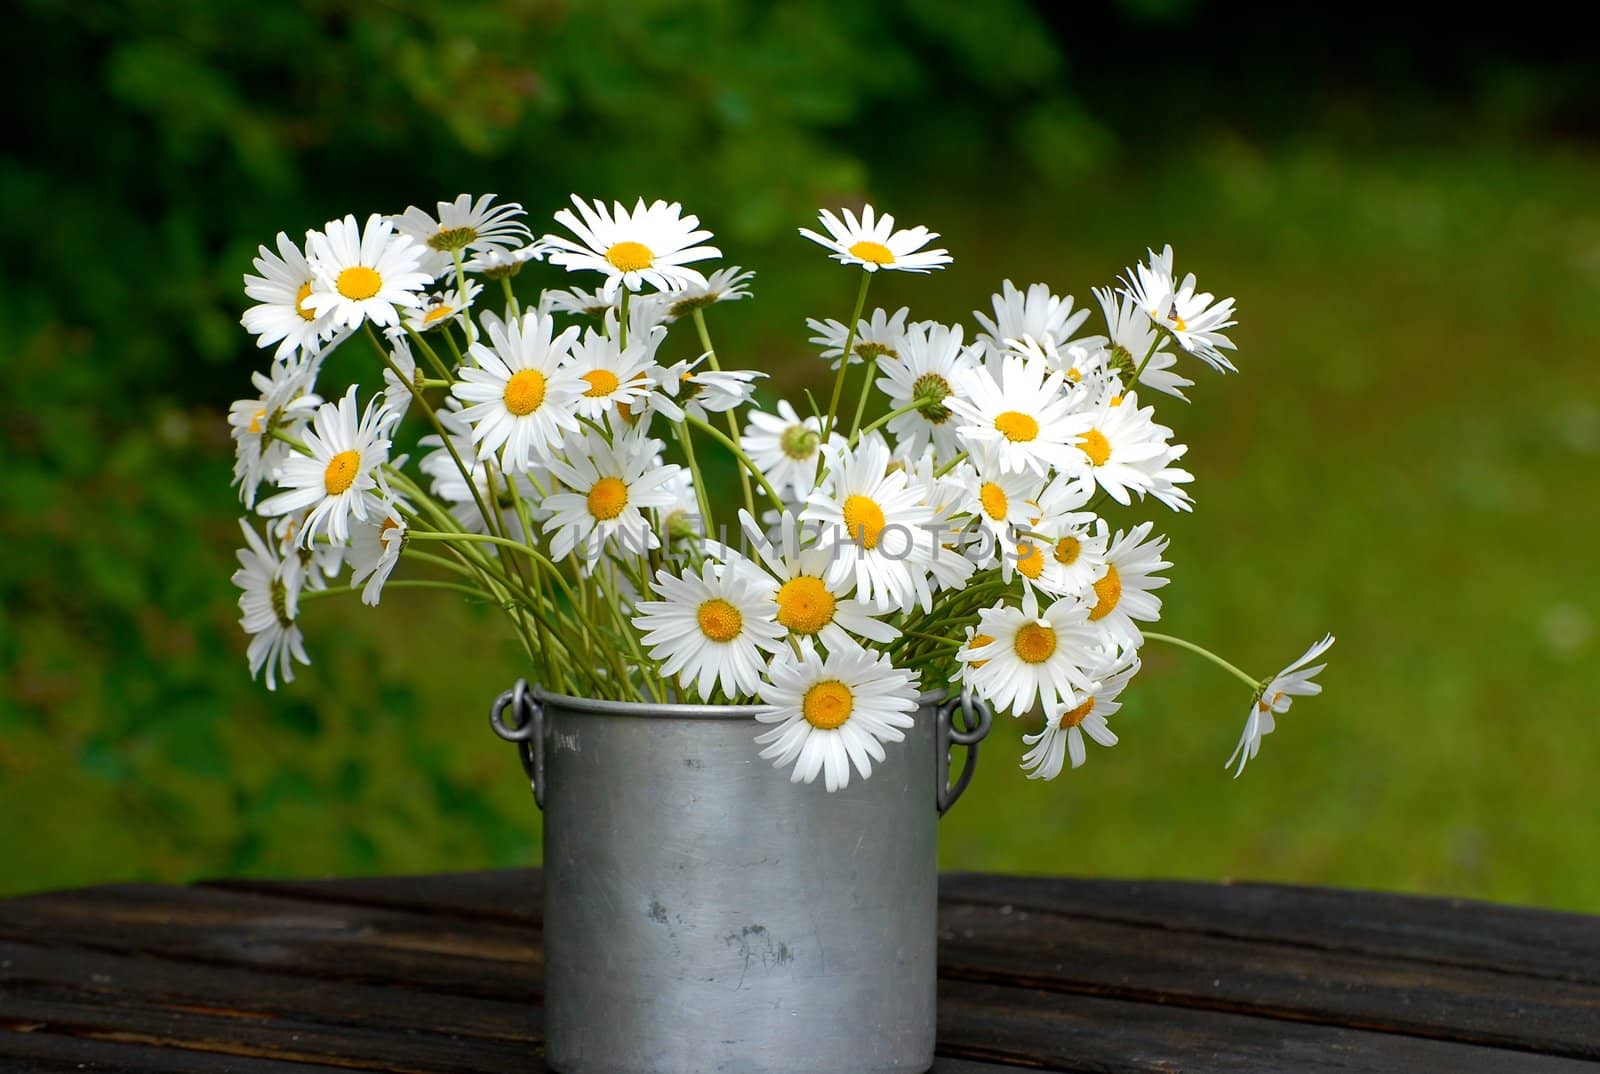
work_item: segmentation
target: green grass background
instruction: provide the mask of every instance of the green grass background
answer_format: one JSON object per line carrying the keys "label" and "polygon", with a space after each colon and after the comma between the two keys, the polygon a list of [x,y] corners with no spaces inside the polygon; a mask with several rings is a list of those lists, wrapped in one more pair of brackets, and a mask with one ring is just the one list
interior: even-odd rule
{"label": "green grass background", "polygon": [[[683,33],[674,4],[588,14],[468,4],[442,29],[424,7],[335,23],[316,7],[285,8],[239,27],[199,13],[177,34],[144,4],[76,12],[32,2],[22,16],[42,53],[78,64],[50,107],[68,116],[105,112],[90,149],[41,124],[0,171],[8,249],[37,252],[10,280],[16,344],[4,354],[0,463],[0,893],[125,878],[432,871],[536,862],[540,823],[510,751],[487,731],[485,706],[520,670],[495,616],[433,595],[394,591],[378,610],[318,601],[303,616],[314,665],[274,696],[248,681],[229,574],[236,539],[223,411],[261,359],[238,326],[238,275],[271,232],[486,188],[527,201],[536,227],[569,190],[682,197],[755,278],[755,299],[712,311],[723,362],[766,369],[783,396],[826,383],[802,327],[805,315],[846,317],[855,279],[792,233],[814,206],[862,198],[940,231],[956,262],[931,278],[885,276],[871,301],[967,322],[1004,277],[1088,297],[1151,244],[1174,243],[1180,269],[1239,301],[1239,376],[1194,369],[1193,405],[1161,401],[1161,416],[1189,445],[1197,512],[1156,518],[1172,538],[1166,629],[1216,647],[1254,673],[1274,671],[1328,629],[1338,635],[1320,697],[1297,703],[1241,780],[1223,772],[1249,700],[1210,666],[1154,645],[1115,725],[1123,743],[1049,785],[1021,778],[1021,727],[1007,719],[984,746],[978,781],[941,827],[945,866],[1018,872],[1249,878],[1448,893],[1600,911],[1595,561],[1600,423],[1595,315],[1600,302],[1600,158],[1579,139],[1548,137],[1528,83],[1351,122],[1348,101],[1317,105],[1313,123],[1217,122],[1162,144],[1054,51],[1021,57],[1004,78],[923,22],[885,58],[875,17],[832,9],[825,34],[785,4],[758,18],[738,4]],[[353,347],[331,362],[324,391],[377,376]],[[1443,109],[1472,118],[1473,138],[1417,137]],[[312,71],[275,98],[276,49],[304,56]],[[815,46],[780,73],[800,26]],[[521,54],[546,91],[519,94]],[[518,281],[530,290],[558,279],[538,269]],[[662,84],[679,97],[645,116]],[[492,58],[500,92],[479,94]]]}

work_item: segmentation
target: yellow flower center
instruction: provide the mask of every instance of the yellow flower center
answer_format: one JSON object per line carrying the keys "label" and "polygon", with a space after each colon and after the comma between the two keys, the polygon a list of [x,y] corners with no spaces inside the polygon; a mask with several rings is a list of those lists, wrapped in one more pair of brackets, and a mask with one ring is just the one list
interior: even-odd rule
{"label": "yellow flower center", "polygon": [[1031,622],[1022,626],[1015,636],[1014,647],[1016,654],[1025,662],[1031,664],[1041,664],[1053,655],[1057,647],[1057,635],[1052,627],[1035,622]]}
{"label": "yellow flower center", "polygon": [[777,621],[794,634],[813,635],[833,621],[837,600],[818,577],[801,575],[791,579],[781,586],[777,594]]}
{"label": "yellow flower center", "polygon": [[1068,536],[1058,540],[1054,549],[1054,557],[1057,562],[1065,566],[1072,566],[1080,556],[1082,547],[1081,543],[1077,538]]}
{"label": "yellow flower center", "polygon": [[869,497],[851,494],[844,502],[842,512],[847,533],[852,540],[859,540],[868,550],[876,548],[886,521],[881,507]]}
{"label": "yellow flower center", "polygon": [[266,408],[260,408],[255,411],[252,417],[247,430],[248,433],[258,435],[263,432],[262,421],[266,416]]}
{"label": "yellow flower center", "polygon": [[[967,643],[967,651],[970,653],[978,649],[993,643],[995,639],[989,635],[980,633],[972,636]],[[969,661],[973,669],[980,668],[988,663],[988,659],[977,659]]]}
{"label": "yellow flower center", "polygon": [[587,497],[587,506],[591,515],[598,520],[605,521],[613,519],[622,513],[628,503],[628,488],[622,480],[613,476],[608,476],[600,479],[590,490]]}
{"label": "yellow flower center", "polygon": [[1098,429],[1091,429],[1080,436],[1079,447],[1094,466],[1104,466],[1109,459],[1111,452],[1111,446],[1108,439]]}
{"label": "yellow flower center", "polygon": [[1116,394],[1111,399],[1109,403],[1110,406],[1115,407],[1121,406],[1124,400],[1124,396],[1121,394]]}
{"label": "yellow flower center", "polygon": [[620,382],[617,376],[609,370],[597,369],[583,374],[582,378],[591,386],[584,393],[587,398],[603,398],[609,396],[619,388]]}
{"label": "yellow flower center", "polygon": [[1174,310],[1172,316],[1173,327],[1178,331],[1187,331],[1186,321]]}
{"label": "yellow flower center", "polygon": [[382,277],[378,272],[369,267],[357,265],[342,270],[336,280],[336,289],[344,297],[357,301],[369,299],[378,294],[382,287]]}
{"label": "yellow flower center", "polygon": [[618,270],[624,272],[639,271],[651,267],[654,255],[648,246],[634,241],[624,241],[612,245],[605,254],[606,260]]}
{"label": "yellow flower center", "polygon": [[1283,699],[1285,695],[1282,691],[1277,691],[1269,701],[1264,696],[1257,701],[1258,709],[1263,713],[1268,712]]}
{"label": "yellow flower center", "polygon": [[805,693],[802,703],[802,713],[807,722],[819,730],[833,730],[843,725],[850,717],[853,710],[853,694],[845,684],[836,680],[824,680],[813,685]]}
{"label": "yellow flower center", "polygon": [[421,320],[424,325],[430,325],[446,318],[455,312],[452,306],[445,304],[441,304],[428,309]]}
{"label": "yellow flower center", "polygon": [[698,625],[705,636],[715,642],[724,643],[732,641],[741,634],[743,622],[741,612],[725,599],[713,598],[704,602],[699,606],[697,614]]}
{"label": "yellow flower center", "polygon": [[318,315],[304,304],[312,291],[312,283],[308,281],[301,285],[296,294],[295,310],[302,319],[308,322],[314,321]]}
{"label": "yellow flower center", "polygon": [[1039,545],[1031,542],[1025,542],[1018,545],[1018,550],[1021,554],[1017,561],[1017,569],[1025,576],[1031,580],[1037,580],[1042,573],[1045,566],[1045,562],[1042,549]]}
{"label": "yellow flower center", "polygon": [[1033,441],[1039,435],[1039,426],[1037,421],[1029,415],[1014,411],[1006,411],[995,417],[994,427],[1010,441],[1019,443]]}
{"label": "yellow flower center", "polygon": [[1063,730],[1078,726],[1094,707],[1095,698],[1091,695],[1085,702],[1073,709],[1062,714],[1059,719],[1059,728]]}
{"label": "yellow flower center", "polygon": [[1098,601],[1088,615],[1089,621],[1098,621],[1111,613],[1119,604],[1122,593],[1120,575],[1114,564],[1108,564],[1106,574],[1092,585]]}
{"label": "yellow flower center", "polygon": [[341,494],[351,487],[359,471],[361,464],[361,454],[355,450],[347,450],[334,455],[330,460],[326,468],[324,481],[327,494],[332,497]]}
{"label": "yellow flower center", "polygon": [[849,253],[860,260],[874,263],[881,266],[894,264],[895,259],[894,255],[885,245],[869,240],[861,240],[852,245],[849,249]]}
{"label": "yellow flower center", "polygon": [[546,378],[540,371],[529,369],[516,372],[508,379],[503,396],[506,408],[512,415],[520,417],[531,413],[540,407],[546,394]]}
{"label": "yellow flower center", "polygon": [[1006,517],[1009,505],[1008,497],[1004,489],[998,484],[994,482],[984,482],[980,487],[979,497],[983,510],[991,519],[1002,520]]}

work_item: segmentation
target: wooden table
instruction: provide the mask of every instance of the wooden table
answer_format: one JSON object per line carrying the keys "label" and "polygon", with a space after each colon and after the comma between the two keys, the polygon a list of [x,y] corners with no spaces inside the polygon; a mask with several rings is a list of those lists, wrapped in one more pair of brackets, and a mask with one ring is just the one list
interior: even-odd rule
{"label": "wooden table", "polygon": [[[1290,887],[946,875],[942,883],[938,1073],[1001,1074],[1021,1068],[1064,1071],[1485,1072],[1600,1074],[1600,918],[1447,900]],[[427,877],[303,882],[227,881],[184,887],[122,885],[0,900],[0,1069],[4,1071],[224,1072],[271,1074],[344,1071],[469,1072],[540,1071],[541,916],[536,873],[516,871]]]}

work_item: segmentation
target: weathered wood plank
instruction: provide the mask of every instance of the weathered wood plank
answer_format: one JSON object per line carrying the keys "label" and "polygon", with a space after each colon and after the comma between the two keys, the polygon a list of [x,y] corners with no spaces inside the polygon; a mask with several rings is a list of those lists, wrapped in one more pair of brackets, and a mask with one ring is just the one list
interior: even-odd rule
{"label": "weathered wood plank", "polygon": [[1346,1026],[1600,1060],[1600,987],[1482,971],[1203,934],[1167,931],[1036,910],[1001,910],[991,906],[956,903],[940,906],[941,976],[1031,986],[1057,991]]}
{"label": "weathered wood plank", "polygon": [[21,1032],[0,1027],[0,1069],[9,1074],[191,1074],[344,1074],[353,1068],[320,1063],[288,1062],[124,1041],[104,1040],[63,1035],[33,1026]]}
{"label": "weathered wood plank", "polygon": [[542,894],[538,869],[516,869],[404,877],[374,877],[317,879],[220,879],[201,882],[204,887],[383,908],[447,913],[457,916],[539,925],[542,921]]}
{"label": "weathered wood plank", "polygon": [[535,969],[543,964],[536,931],[492,922],[455,923],[453,928],[436,915],[191,888],[119,885],[0,901],[0,940],[149,954],[222,966],[240,966],[310,978],[404,985],[447,993],[526,1002],[537,998]]}
{"label": "weathered wood plank", "polygon": [[951,872],[941,877],[941,900],[1043,910],[1176,931],[1204,932],[1236,938],[1300,944],[1320,950],[1355,952],[1596,984],[1600,984],[1600,917],[1456,899],[1277,885],[1059,878],[1027,878]]}
{"label": "weathered wood plank", "polygon": [[1374,1032],[1132,1002],[942,980],[939,995],[939,1054],[1092,1074],[1349,1074],[1356,1072],[1398,1072],[1424,1074],[1597,1074],[1594,1063]]}

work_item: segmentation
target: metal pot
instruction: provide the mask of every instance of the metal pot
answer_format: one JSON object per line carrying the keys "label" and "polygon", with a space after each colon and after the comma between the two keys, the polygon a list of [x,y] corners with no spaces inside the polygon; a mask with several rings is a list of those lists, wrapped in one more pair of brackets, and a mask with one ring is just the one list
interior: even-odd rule
{"label": "metal pot", "polygon": [[[522,681],[495,700],[490,719],[499,736],[516,743],[544,819],[545,1062],[560,1074],[912,1074],[933,1065],[936,996],[937,820],[966,787],[992,716],[980,700],[926,695],[904,743],[886,744],[887,760],[831,795],[819,784],[798,784],[757,756],[755,706],[663,705],[589,700],[534,691]],[[949,782],[951,745],[969,747],[959,777]]]}

